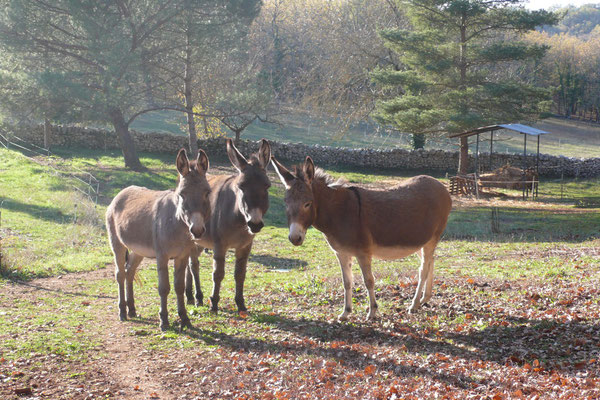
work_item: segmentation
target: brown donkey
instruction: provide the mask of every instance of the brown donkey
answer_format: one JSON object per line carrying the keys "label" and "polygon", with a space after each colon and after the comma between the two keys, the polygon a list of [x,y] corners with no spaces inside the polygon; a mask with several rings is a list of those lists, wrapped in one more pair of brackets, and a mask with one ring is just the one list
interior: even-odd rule
{"label": "brown donkey", "polygon": [[[168,273],[168,261],[174,258],[174,285],[177,298],[177,307],[181,322],[181,327],[192,327],[186,312],[184,299],[185,271],[190,252],[205,232],[205,222],[210,216],[210,203],[208,199],[210,188],[206,179],[206,172],[208,168],[208,159],[204,151],[200,150],[196,161],[188,161],[185,149],[180,149],[175,163],[180,176],[176,190],[156,191],[141,187],[131,186],[124,189],[113,199],[106,212],[106,223],[110,245],[114,254],[116,266],[115,274],[119,289],[119,307],[121,320],[136,316],[133,293],[133,281],[136,269],[144,257],[156,258],[158,274],[158,289],[161,300],[160,311],[160,327],[164,330],[168,328],[167,298],[170,288]],[[124,281],[126,281],[126,299],[125,296]]]}
{"label": "brown donkey", "polygon": [[268,190],[271,184],[266,172],[271,155],[270,144],[262,138],[259,151],[248,160],[235,148],[232,139],[227,139],[227,153],[232,164],[239,172],[235,175],[208,176],[211,192],[210,198],[212,215],[206,225],[208,229],[199,242],[199,246],[192,252],[186,280],[186,291],[188,302],[194,303],[194,296],[192,282],[192,277],[196,287],[196,304],[201,306],[203,299],[199,278],[199,265],[198,258],[204,248],[213,248],[213,289],[211,297],[211,311],[217,312],[220,295],[220,287],[225,272],[225,255],[228,249],[234,248],[236,257],[234,274],[236,286],[235,299],[239,311],[246,311],[243,292],[247,263],[253,243],[254,235],[264,227],[263,218],[269,207]]}
{"label": "brown donkey", "polygon": [[342,271],[345,294],[345,307],[339,319],[345,321],[352,310],[352,294],[353,276],[351,267],[352,257],[356,257],[361,269],[370,300],[368,319],[375,319],[377,310],[374,289],[374,279],[371,268],[372,257],[383,259],[397,259],[421,251],[421,264],[417,289],[409,311],[414,311],[430,299],[432,293],[434,252],[445,228],[452,204],[450,196],[444,185],[432,177],[422,175],[410,179],[394,187],[384,190],[371,190],[336,182],[322,170],[315,168],[311,158],[307,157],[305,163],[293,173],[288,170],[273,157],[273,164],[286,189],[285,199],[289,230],[289,240],[296,246],[302,245],[307,229],[312,225],[323,233],[338,258]]}

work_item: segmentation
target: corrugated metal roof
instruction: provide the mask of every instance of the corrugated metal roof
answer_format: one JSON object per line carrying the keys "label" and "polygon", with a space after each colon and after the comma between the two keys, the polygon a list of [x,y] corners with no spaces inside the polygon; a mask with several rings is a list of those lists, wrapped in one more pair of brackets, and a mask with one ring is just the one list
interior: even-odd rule
{"label": "corrugated metal roof", "polygon": [[525,125],[521,124],[501,124],[497,126],[507,129],[530,135],[536,136],[544,134],[549,134],[550,132],[545,131]]}
{"label": "corrugated metal roof", "polygon": [[507,129],[515,131],[521,133],[534,136],[538,136],[544,134],[549,134],[550,132],[545,131],[525,125],[521,124],[500,124],[496,125],[492,125],[478,128],[469,131],[450,135],[449,138],[466,137],[500,129]]}

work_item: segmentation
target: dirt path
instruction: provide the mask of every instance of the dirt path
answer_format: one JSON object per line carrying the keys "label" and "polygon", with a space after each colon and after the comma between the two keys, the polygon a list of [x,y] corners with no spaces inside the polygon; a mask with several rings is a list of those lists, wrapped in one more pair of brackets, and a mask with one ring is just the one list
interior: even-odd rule
{"label": "dirt path", "polygon": [[[86,375],[85,382],[77,379],[64,380],[65,368],[57,368],[55,356],[42,356],[31,361],[39,364],[39,368],[32,373],[28,381],[29,386],[17,381],[0,391],[0,397],[5,396],[27,395],[27,386],[44,397],[73,398],[96,398],[100,396],[133,399],[169,399],[174,395],[165,389],[161,380],[161,369],[169,364],[163,360],[157,360],[155,355],[147,351],[129,330],[130,326],[119,321],[114,311],[116,306],[116,297],[106,296],[98,296],[94,301],[97,309],[106,311],[94,313],[92,325],[100,326],[105,335],[98,342],[97,353],[105,355],[95,360],[76,366],[80,376]],[[74,297],[99,280],[112,279],[112,266],[90,272],[70,274],[57,277],[34,280],[30,282],[6,285],[4,294],[7,300],[26,299],[34,300],[52,291],[59,296]],[[18,376],[25,365],[18,362],[13,365],[14,370],[11,375]],[[76,368],[71,364],[71,371]]]}

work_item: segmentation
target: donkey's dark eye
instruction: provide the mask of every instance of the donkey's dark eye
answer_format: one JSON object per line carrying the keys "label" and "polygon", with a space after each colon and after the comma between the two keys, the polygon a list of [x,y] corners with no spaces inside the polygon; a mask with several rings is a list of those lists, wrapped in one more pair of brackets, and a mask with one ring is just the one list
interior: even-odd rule
{"label": "donkey's dark eye", "polygon": [[308,202],[304,204],[304,208],[306,209],[310,207],[312,204],[312,202]]}

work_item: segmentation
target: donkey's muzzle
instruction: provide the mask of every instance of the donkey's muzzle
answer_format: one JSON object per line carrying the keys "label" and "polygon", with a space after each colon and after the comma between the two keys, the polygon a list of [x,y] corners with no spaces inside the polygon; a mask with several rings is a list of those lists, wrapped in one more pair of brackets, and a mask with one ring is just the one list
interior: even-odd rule
{"label": "donkey's muzzle", "polygon": [[293,235],[291,233],[288,237],[289,241],[294,245],[296,246],[300,246],[303,242],[303,238],[304,239],[302,235],[297,234]]}
{"label": "donkey's muzzle", "polygon": [[206,230],[204,226],[197,226],[196,224],[192,224],[189,229],[194,239],[200,239],[205,232]]}
{"label": "donkey's muzzle", "polygon": [[257,223],[251,222],[253,221],[248,221],[248,223],[247,223],[249,228],[252,233],[258,233],[264,227],[264,223],[261,221]]}

